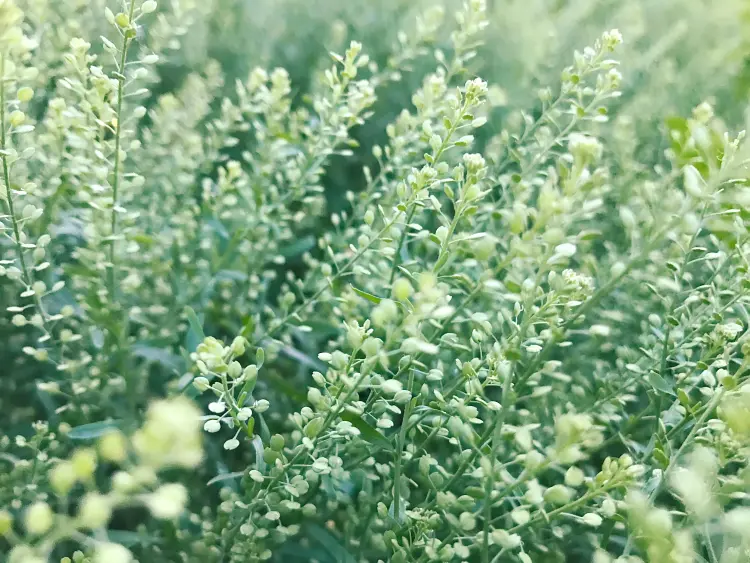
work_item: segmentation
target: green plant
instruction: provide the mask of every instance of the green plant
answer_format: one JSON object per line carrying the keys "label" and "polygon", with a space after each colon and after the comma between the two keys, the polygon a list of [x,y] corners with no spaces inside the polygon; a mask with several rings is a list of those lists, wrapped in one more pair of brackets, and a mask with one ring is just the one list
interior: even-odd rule
{"label": "green plant", "polygon": [[[288,67],[247,67],[214,30],[245,19],[243,8],[231,0],[86,2],[0,0],[0,158],[2,165],[0,232],[0,335],[4,390],[0,400],[0,553],[11,563],[169,561],[390,561],[740,563],[750,558],[750,406],[748,312],[749,144],[700,99],[714,96],[731,120],[739,113],[727,89],[741,62],[699,69],[717,76],[715,89],[670,100],[654,92],[673,75],[646,72],[646,59],[691,70],[671,34],[654,45],[643,30],[633,40],[652,46],[631,79],[617,60],[634,60],[617,28],[604,33],[556,67],[556,57],[571,51],[564,36],[517,56],[497,49],[500,41],[523,43],[527,27],[508,36],[508,23],[541,13],[550,29],[585,29],[652,9],[638,2],[623,13],[586,1],[507,3],[479,0],[416,7],[395,1],[364,4],[321,3],[317,15],[295,0],[281,2],[332,54],[326,63],[293,41],[268,4],[259,3],[256,25],[267,29],[268,45],[236,42],[261,61],[290,59]],[[347,40],[348,31],[365,31],[367,14],[376,14],[384,35],[373,45]],[[740,8],[730,1],[716,17],[691,6],[685,18],[718,27]],[[708,33],[695,35],[718,54],[736,53],[737,44]]]}

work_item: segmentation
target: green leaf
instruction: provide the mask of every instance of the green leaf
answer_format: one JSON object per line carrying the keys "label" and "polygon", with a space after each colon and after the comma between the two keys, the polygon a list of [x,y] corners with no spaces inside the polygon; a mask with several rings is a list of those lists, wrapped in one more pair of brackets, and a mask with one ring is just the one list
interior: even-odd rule
{"label": "green leaf", "polygon": [[228,240],[230,235],[225,226],[217,219],[213,218],[206,221],[206,222],[213,230],[217,234],[224,240]]}
{"label": "green leaf", "polygon": [[180,371],[184,370],[184,363],[182,358],[172,353],[165,349],[146,345],[137,344],[133,348],[133,355],[149,362],[161,364],[162,366],[175,371]]}
{"label": "green leaf", "polygon": [[503,283],[505,286],[511,293],[516,294],[520,294],[522,289],[520,285],[520,284],[517,283],[511,280],[504,280]]}
{"label": "green leaf", "polygon": [[268,382],[274,388],[288,398],[301,405],[307,404],[307,396],[299,387],[291,384],[275,373],[266,373],[264,376],[264,380]]}
{"label": "green leaf", "polygon": [[255,323],[252,315],[247,315],[244,320],[242,329],[240,335],[244,337],[249,340],[252,340],[252,336],[255,329]]}
{"label": "green leaf", "polygon": [[392,449],[391,443],[375,428],[358,415],[347,411],[343,411],[340,416],[340,418],[351,423],[356,428],[360,431],[362,437],[369,442],[380,446],[388,450]]}
{"label": "green leaf", "polygon": [[586,230],[581,232],[578,236],[578,240],[583,241],[587,241],[594,240],[601,237],[602,234],[601,231],[595,230]]}
{"label": "green leaf", "polygon": [[226,473],[218,475],[208,481],[205,485],[209,486],[216,483],[221,482],[228,480],[239,479],[244,475],[244,471],[240,471],[238,472]]}
{"label": "green leaf", "polygon": [[232,270],[221,270],[216,274],[215,279],[218,281],[243,281],[247,280],[247,274],[238,271]]}
{"label": "green leaf", "polygon": [[326,364],[296,349],[289,346],[281,346],[279,350],[280,353],[302,365],[324,373],[327,368]]}
{"label": "green leaf", "polygon": [[155,541],[152,537],[132,531],[124,530],[107,530],[107,536],[110,541],[129,547],[137,545],[147,545],[152,543]]}
{"label": "green leaf", "polygon": [[357,559],[350,553],[346,549],[341,543],[339,539],[324,528],[316,524],[309,524],[305,526],[307,535],[321,545],[332,557],[332,561],[339,563],[356,563]]}
{"label": "green leaf", "polygon": [[653,456],[659,465],[664,469],[668,467],[670,463],[670,459],[669,458],[660,447],[656,447],[653,451]]}
{"label": "green leaf", "polygon": [[479,500],[484,498],[486,494],[485,490],[481,487],[467,487],[463,492],[467,495],[475,499]]}
{"label": "green leaf", "polygon": [[359,296],[375,304],[379,304],[381,302],[382,298],[376,296],[365,291],[359,289],[351,285],[352,290]]}
{"label": "green leaf", "polygon": [[280,255],[286,258],[290,258],[298,256],[315,247],[315,238],[311,236],[307,236],[296,240],[290,244],[281,248],[279,252]]}
{"label": "green leaf", "polygon": [[650,371],[647,376],[648,381],[655,390],[668,394],[672,396],[676,396],[672,386],[660,375],[654,371]]}
{"label": "green leaf", "polygon": [[187,340],[187,347],[189,352],[193,352],[198,347],[196,346],[206,338],[200,321],[194,310],[189,306],[184,310],[190,327],[186,340]]}
{"label": "green leaf", "polygon": [[255,453],[256,461],[256,469],[262,474],[266,474],[267,467],[266,463],[264,459],[264,448],[263,443],[260,436],[255,436],[251,443],[253,447]]}
{"label": "green leaf", "polygon": [[255,413],[255,417],[256,416],[260,423],[259,433],[260,437],[261,443],[269,443],[271,436],[270,431],[264,417],[262,413]]}
{"label": "green leaf", "polygon": [[96,327],[90,327],[89,332],[90,330],[91,341],[95,348],[99,350],[103,348],[104,344],[104,334],[102,330]]}
{"label": "green leaf", "polygon": [[690,409],[692,403],[690,398],[688,394],[682,389],[678,389],[677,394],[678,399],[682,405],[687,409]]}
{"label": "green leaf", "polygon": [[98,438],[111,431],[119,428],[122,423],[122,420],[111,420],[109,421],[103,421],[86,424],[74,427],[66,434],[70,439],[77,440],[84,440]]}

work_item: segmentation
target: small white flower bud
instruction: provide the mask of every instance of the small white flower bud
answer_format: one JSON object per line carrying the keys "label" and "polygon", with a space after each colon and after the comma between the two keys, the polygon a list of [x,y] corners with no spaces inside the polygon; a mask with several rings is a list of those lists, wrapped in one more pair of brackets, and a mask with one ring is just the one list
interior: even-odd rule
{"label": "small white flower bud", "polygon": [[84,528],[95,529],[100,528],[107,524],[111,516],[112,509],[111,504],[108,498],[100,493],[93,492],[87,494],[82,501],[78,513],[78,520]]}
{"label": "small white flower bud", "polygon": [[27,102],[31,100],[34,94],[33,88],[25,87],[21,87],[17,93],[17,97],[20,102]]}
{"label": "small white flower bud", "polygon": [[263,413],[269,409],[270,405],[269,401],[265,399],[261,399],[261,400],[256,401],[252,409],[259,413]]}
{"label": "small white flower bud", "polygon": [[500,529],[496,529],[491,532],[491,538],[493,543],[507,549],[513,549],[517,547],[521,544],[521,537],[517,534],[511,534],[505,530]]}
{"label": "small white flower bud", "polygon": [[392,396],[394,395],[403,389],[402,383],[397,380],[393,379],[389,379],[381,383],[380,387],[384,394]]}
{"label": "small white flower bud", "polygon": [[595,513],[586,513],[582,518],[583,522],[592,527],[598,527],[602,524],[603,520],[601,516]]}
{"label": "small white flower bud", "polygon": [[411,295],[413,291],[412,285],[406,278],[400,278],[395,280],[392,287],[392,293],[395,299],[401,301],[407,300]]}
{"label": "small white flower bud", "polygon": [[132,553],[125,547],[116,543],[102,543],[97,544],[93,559],[93,563],[130,563],[132,560]]}
{"label": "small white flower bud", "polygon": [[176,483],[172,483],[161,486],[153,493],[146,497],[146,504],[150,510],[154,517],[161,519],[173,519],[180,515],[184,509],[188,499],[188,494],[186,489],[182,484]]}
{"label": "small white flower bud", "polygon": [[209,404],[208,407],[211,412],[218,414],[225,412],[226,408],[226,404],[222,401],[216,401]]}
{"label": "small white flower bud", "polygon": [[544,496],[545,501],[549,502],[556,505],[563,505],[570,501],[574,492],[566,486],[557,484],[551,487],[545,491]]}
{"label": "small white flower bud", "polygon": [[221,428],[221,422],[217,419],[212,419],[205,422],[203,427],[206,432],[213,433],[218,432]]}
{"label": "small white flower bud", "polygon": [[209,380],[205,377],[199,376],[194,379],[192,383],[193,385],[198,391],[203,392],[210,388]]}
{"label": "small white flower bud", "polygon": [[585,476],[582,470],[577,467],[573,466],[567,470],[565,477],[565,482],[567,486],[574,487],[578,487],[584,482]]}

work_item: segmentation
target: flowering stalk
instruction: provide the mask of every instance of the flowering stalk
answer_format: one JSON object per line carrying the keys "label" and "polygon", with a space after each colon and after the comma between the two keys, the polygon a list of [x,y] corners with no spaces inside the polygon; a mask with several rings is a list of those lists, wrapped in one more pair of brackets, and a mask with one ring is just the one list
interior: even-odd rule
{"label": "flowering stalk", "polygon": [[135,0],[130,0],[127,16],[121,13],[120,21],[116,21],[117,25],[123,28],[122,35],[122,44],[120,50],[120,58],[115,75],[117,82],[117,98],[116,102],[114,136],[115,143],[112,188],[112,205],[110,223],[109,261],[110,265],[108,279],[109,291],[112,299],[116,300],[117,284],[117,263],[116,248],[119,207],[119,193],[121,174],[121,142],[122,120],[125,79],[125,68],[129,47],[135,36],[136,31],[132,28],[135,6]]}
{"label": "flowering stalk", "polygon": [[7,144],[8,125],[6,121],[7,117],[6,96],[6,81],[5,74],[7,54],[1,52],[0,57],[0,157],[2,161],[3,181],[5,185],[5,200],[7,204],[12,226],[14,243],[17,259],[21,267],[22,280],[26,287],[26,292],[32,292],[35,307],[41,320],[40,325],[45,337],[49,339],[51,335],[48,324],[47,314],[44,308],[39,294],[34,287],[34,281],[30,270],[26,262],[25,251],[18,219],[14,205],[13,191],[11,186],[10,167],[8,162],[9,154]]}

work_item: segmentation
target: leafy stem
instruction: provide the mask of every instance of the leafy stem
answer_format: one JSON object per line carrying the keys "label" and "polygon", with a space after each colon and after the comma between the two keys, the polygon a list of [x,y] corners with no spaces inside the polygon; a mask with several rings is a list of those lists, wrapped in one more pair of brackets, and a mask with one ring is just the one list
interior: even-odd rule
{"label": "leafy stem", "polygon": [[[112,189],[112,207],[110,221],[109,262],[108,283],[111,300],[116,298],[117,271],[116,256],[116,244],[119,208],[119,192],[121,176],[121,151],[122,121],[124,90],[126,77],[124,73],[129,47],[134,36],[134,32],[129,28],[122,32],[123,38],[120,59],[115,76],[118,83],[114,133],[115,144]],[[132,21],[135,7],[135,0],[131,0],[129,8],[128,22]]]}
{"label": "leafy stem", "polygon": [[[2,170],[5,187],[5,198],[7,203],[13,231],[14,244],[18,261],[20,265],[24,283],[27,289],[32,289],[33,278],[26,261],[19,222],[15,209],[10,177],[10,166],[8,160],[9,154],[7,148],[7,135],[6,84],[5,73],[7,56],[4,52],[0,57],[0,158],[2,162]],[[42,329],[46,336],[50,337],[50,332],[46,313],[38,293],[34,290],[33,299],[42,321]]]}

